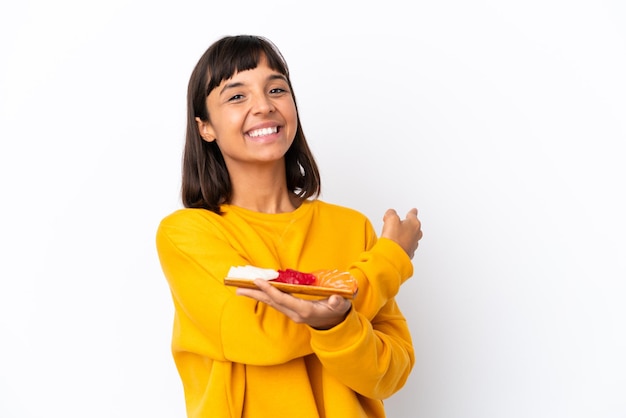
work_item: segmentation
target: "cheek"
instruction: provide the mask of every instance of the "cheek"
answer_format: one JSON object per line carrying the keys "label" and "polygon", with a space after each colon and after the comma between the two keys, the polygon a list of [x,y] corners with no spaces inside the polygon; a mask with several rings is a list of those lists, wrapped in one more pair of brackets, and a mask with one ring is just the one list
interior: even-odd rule
{"label": "cheek", "polygon": [[288,123],[291,128],[293,131],[294,136],[297,129],[298,124],[297,111],[294,104],[292,104],[287,110],[286,108],[285,115],[287,119],[288,117]]}
{"label": "cheek", "polygon": [[220,112],[219,114],[215,114],[213,126],[217,137],[223,137],[233,133],[234,132],[240,132],[243,125],[243,121],[240,115],[235,114],[231,113]]}

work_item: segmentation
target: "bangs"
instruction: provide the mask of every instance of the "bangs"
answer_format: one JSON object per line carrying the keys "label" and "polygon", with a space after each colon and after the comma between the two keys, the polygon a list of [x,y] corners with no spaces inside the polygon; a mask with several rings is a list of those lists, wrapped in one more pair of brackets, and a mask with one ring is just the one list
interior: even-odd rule
{"label": "bangs", "polygon": [[276,47],[269,41],[263,38],[255,36],[241,36],[224,39],[222,43],[216,46],[208,57],[208,68],[212,69],[211,73],[207,74],[208,80],[206,91],[206,96],[224,81],[231,78],[235,73],[253,69],[257,67],[262,57],[266,57],[268,65],[271,69],[280,73],[289,79],[288,67],[283,57]]}

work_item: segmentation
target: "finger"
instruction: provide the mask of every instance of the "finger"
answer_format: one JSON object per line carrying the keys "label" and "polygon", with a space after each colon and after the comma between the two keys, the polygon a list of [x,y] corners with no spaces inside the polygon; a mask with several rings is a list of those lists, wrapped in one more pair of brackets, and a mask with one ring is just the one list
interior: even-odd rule
{"label": "finger", "polygon": [[257,279],[253,282],[268,296],[270,300],[268,304],[284,312],[289,311],[296,312],[302,308],[304,303],[309,302],[302,299],[277,289],[265,280]]}
{"label": "finger", "polygon": [[328,306],[331,310],[336,311],[340,311],[344,308],[346,303],[346,299],[338,295],[331,295],[328,299]]}
{"label": "finger", "polygon": [[[265,280],[258,279],[253,282],[260,288],[254,292],[260,292],[262,296],[255,295],[251,297],[281,312],[296,322],[301,322],[302,316],[300,311],[303,309],[303,305],[306,301],[293,296],[278,289],[273,286]],[[247,289],[245,290],[249,291],[252,289]]]}
{"label": "finger", "polygon": [[409,210],[406,216],[407,218],[412,217],[417,217],[418,213],[418,212],[417,208],[413,208]]}
{"label": "finger", "polygon": [[246,296],[252,298],[269,305],[275,305],[274,301],[277,297],[276,293],[277,291],[279,295],[283,293],[279,290],[275,288],[264,280],[259,279],[254,281],[256,288],[238,288],[236,291],[237,295]]}
{"label": "finger", "polygon": [[271,298],[271,299],[280,303],[283,301],[291,299],[295,299],[294,297],[286,293],[281,291],[273,286],[265,280],[260,279],[256,279],[254,282],[256,286]]}
{"label": "finger", "polygon": [[388,209],[385,213],[383,217],[383,221],[387,221],[389,217],[398,217],[396,210],[392,209]]}
{"label": "finger", "polygon": [[235,293],[239,296],[244,296],[269,305],[271,304],[271,300],[266,293],[261,290],[248,288],[237,288]]}

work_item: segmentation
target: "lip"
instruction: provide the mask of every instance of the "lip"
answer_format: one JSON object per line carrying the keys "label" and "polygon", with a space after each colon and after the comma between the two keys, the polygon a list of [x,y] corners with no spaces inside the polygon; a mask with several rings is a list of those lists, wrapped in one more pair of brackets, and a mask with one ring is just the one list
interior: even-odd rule
{"label": "lip", "polygon": [[[283,126],[274,122],[265,122],[253,126],[253,127],[245,131],[245,136],[250,140],[256,142],[270,142],[280,135],[282,131]],[[257,130],[264,129],[268,128],[276,128],[276,132],[271,134],[258,136],[254,137],[250,136],[250,132]]]}
{"label": "lip", "polygon": [[245,131],[245,134],[248,136],[249,132],[261,129],[269,128],[273,128],[275,127],[280,131],[282,127],[283,126],[275,122],[268,121],[268,122],[261,123],[253,126]]}

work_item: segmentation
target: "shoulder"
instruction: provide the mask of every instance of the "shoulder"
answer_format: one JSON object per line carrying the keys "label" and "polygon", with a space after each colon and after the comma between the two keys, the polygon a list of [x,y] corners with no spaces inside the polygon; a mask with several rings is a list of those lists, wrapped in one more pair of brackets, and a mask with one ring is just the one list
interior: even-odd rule
{"label": "shoulder", "polygon": [[177,210],[164,217],[160,222],[157,228],[156,235],[157,248],[160,254],[164,254],[173,251],[182,251],[190,253],[196,253],[199,249],[209,247],[214,244],[216,240],[221,241],[225,233],[221,216],[213,212],[203,209],[196,209],[187,208]]}
{"label": "shoulder", "polygon": [[166,216],[161,220],[161,224],[181,223],[182,222],[205,220],[221,216],[209,211],[204,209],[188,208],[183,208],[174,211]]}
{"label": "shoulder", "polygon": [[368,226],[371,224],[369,219],[361,212],[353,208],[348,207],[319,200],[316,200],[311,202],[319,218],[327,219],[331,219],[338,223],[355,226],[360,225]]}
{"label": "shoulder", "polygon": [[168,230],[200,230],[209,228],[213,228],[217,224],[221,223],[221,216],[208,210],[191,208],[183,208],[175,211],[164,217],[160,222],[158,226],[158,231],[161,232]]}
{"label": "shoulder", "polygon": [[321,200],[315,200],[310,203],[315,207],[317,211],[330,214],[344,216],[357,219],[366,219],[366,216],[358,210],[352,208],[331,203]]}
{"label": "shoulder", "polygon": [[356,209],[336,204],[326,202],[317,200],[312,203],[315,207],[315,229],[341,237],[342,245],[348,245],[349,241],[358,243],[359,251],[370,248],[377,240],[377,235],[371,221],[362,213]]}

